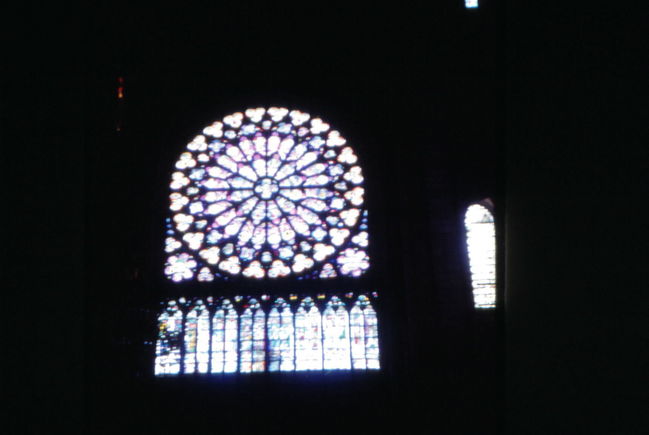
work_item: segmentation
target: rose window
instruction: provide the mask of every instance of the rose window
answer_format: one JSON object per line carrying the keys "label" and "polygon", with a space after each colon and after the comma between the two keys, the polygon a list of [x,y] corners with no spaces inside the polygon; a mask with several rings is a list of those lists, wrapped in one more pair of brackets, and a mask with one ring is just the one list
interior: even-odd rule
{"label": "rose window", "polygon": [[171,178],[170,217],[167,221],[166,251],[168,255],[165,274],[174,281],[192,280],[206,281],[240,275],[255,278],[277,278],[291,275],[309,278],[329,278],[339,276],[359,276],[369,268],[367,222],[367,213],[364,207],[363,175],[353,149],[341,135],[322,120],[300,111],[274,107],[269,109],[259,108],[235,113],[207,127],[187,145],[186,151],[181,154]]}

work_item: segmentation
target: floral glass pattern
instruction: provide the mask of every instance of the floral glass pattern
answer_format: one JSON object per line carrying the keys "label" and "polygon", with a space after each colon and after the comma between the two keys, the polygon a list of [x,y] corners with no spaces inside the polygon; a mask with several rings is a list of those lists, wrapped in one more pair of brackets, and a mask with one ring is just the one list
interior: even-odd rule
{"label": "floral glass pattern", "polygon": [[367,214],[364,204],[363,174],[355,152],[342,135],[321,119],[300,111],[272,107],[251,109],[232,114],[207,127],[189,143],[177,162],[171,176],[170,212],[167,225],[165,276],[176,282],[188,280],[211,281],[216,277],[278,278],[292,275],[305,278],[359,277],[369,268]]}

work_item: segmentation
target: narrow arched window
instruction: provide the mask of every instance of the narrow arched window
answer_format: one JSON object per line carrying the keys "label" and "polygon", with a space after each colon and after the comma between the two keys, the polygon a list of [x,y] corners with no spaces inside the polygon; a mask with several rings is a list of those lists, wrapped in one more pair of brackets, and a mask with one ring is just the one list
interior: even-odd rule
{"label": "narrow arched window", "polygon": [[355,369],[376,369],[380,368],[379,357],[378,333],[376,313],[372,307],[369,298],[364,295],[360,295],[354,305],[350,312],[351,355],[352,359],[352,367]]}
{"label": "narrow arched window", "polygon": [[465,216],[465,225],[467,233],[467,248],[474,302],[475,308],[494,308],[496,303],[496,270],[495,255],[496,251],[494,218],[492,213],[484,204],[474,204],[468,207]]}
{"label": "narrow arched window", "polygon": [[295,356],[294,345],[294,337],[293,314],[288,303],[282,298],[277,298],[268,316],[269,365],[268,368],[270,372],[279,371],[293,371],[295,368],[294,360]]}
{"label": "narrow arched window", "polygon": [[156,345],[155,375],[176,374],[180,373],[181,363],[181,340],[183,315],[176,302],[177,301],[171,300],[158,318],[158,335]]}
{"label": "narrow arched window", "polygon": [[238,316],[232,304],[228,299],[224,299],[213,315],[212,324],[212,338],[211,342],[212,358],[211,373],[231,373],[237,371],[238,353]]}
{"label": "narrow arched window", "polygon": [[188,313],[185,320],[184,339],[185,346],[184,359],[184,373],[207,373],[209,361],[210,326],[209,313],[207,308],[203,301],[199,299]]}
{"label": "narrow arched window", "polygon": [[265,332],[266,328],[265,319],[265,315],[259,303],[255,298],[251,298],[240,317],[240,341],[239,356],[240,364],[239,371],[243,373],[250,372],[261,372],[265,371]]}
{"label": "narrow arched window", "polygon": [[306,297],[300,304],[297,310],[295,317],[296,353],[296,370],[300,371],[307,370],[322,370],[323,366],[322,339],[322,320],[320,312],[311,297]]}
{"label": "narrow arched window", "polygon": [[351,369],[350,344],[349,321],[349,316],[344,304],[337,296],[333,296],[327,304],[322,316],[324,348],[324,369]]}

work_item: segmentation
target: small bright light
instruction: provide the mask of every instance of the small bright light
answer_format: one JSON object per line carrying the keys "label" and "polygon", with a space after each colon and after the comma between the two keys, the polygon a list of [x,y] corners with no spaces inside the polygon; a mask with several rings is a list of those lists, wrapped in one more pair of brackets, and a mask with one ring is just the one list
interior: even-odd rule
{"label": "small bright light", "polygon": [[465,4],[466,8],[477,8],[478,6],[478,0],[465,0]]}

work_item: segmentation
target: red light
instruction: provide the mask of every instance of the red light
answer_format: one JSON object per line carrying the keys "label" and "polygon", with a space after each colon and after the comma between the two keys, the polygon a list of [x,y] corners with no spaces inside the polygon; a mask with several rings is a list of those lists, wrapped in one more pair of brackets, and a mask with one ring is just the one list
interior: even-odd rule
{"label": "red light", "polygon": [[124,85],[124,81],[123,77],[118,77],[118,81],[119,85],[117,89],[117,98],[119,99],[123,99],[124,95],[124,88],[123,83]]}

